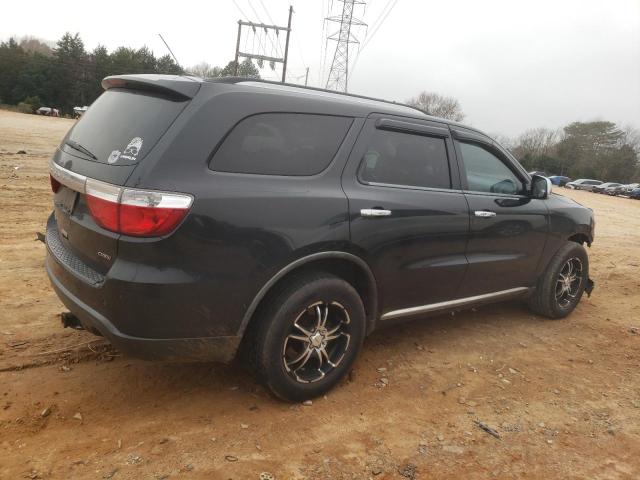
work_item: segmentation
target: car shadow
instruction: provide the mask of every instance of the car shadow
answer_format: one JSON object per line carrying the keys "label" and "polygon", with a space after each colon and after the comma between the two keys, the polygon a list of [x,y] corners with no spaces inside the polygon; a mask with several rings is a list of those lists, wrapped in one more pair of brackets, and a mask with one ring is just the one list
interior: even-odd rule
{"label": "car shadow", "polygon": [[[224,405],[231,409],[261,407],[289,408],[287,404],[276,399],[262,386],[253,377],[238,360],[228,365],[205,363],[172,363],[150,362],[122,357],[104,367],[103,373],[93,371],[92,375],[103,377],[97,388],[95,400],[111,408],[123,408],[133,397],[139,408],[169,407],[176,408],[191,408],[198,403]],[[517,333],[537,319],[518,301],[486,306],[457,313],[418,318],[378,330],[366,339],[360,357],[368,360],[357,361],[354,370],[356,380],[361,377],[359,369],[365,369],[370,360],[381,364],[379,352],[384,351],[384,361],[394,361],[399,352],[416,352],[416,345],[422,345],[427,349],[441,350],[447,347],[465,345],[472,349],[474,345],[482,345],[483,336]],[[345,379],[343,383],[353,383],[350,379]],[[121,394],[113,394],[114,390]]]}

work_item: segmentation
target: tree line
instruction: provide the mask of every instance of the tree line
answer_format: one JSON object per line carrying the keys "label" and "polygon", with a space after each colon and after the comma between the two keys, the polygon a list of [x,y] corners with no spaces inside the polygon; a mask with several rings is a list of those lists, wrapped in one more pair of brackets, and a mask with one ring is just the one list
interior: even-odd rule
{"label": "tree line", "polygon": [[[90,51],[86,51],[84,43],[78,34],[65,33],[56,43],[53,48],[36,38],[28,37],[20,40],[13,38],[0,43],[0,104],[19,105],[19,109],[26,112],[35,110],[41,106],[47,106],[59,109],[62,114],[71,115],[75,106],[89,105],[102,93],[101,80],[111,75],[136,73],[175,74],[192,73],[176,63],[169,54],[157,57],[145,46],[138,49],[119,47],[110,53],[106,47],[100,45]],[[259,72],[249,59],[239,65],[238,75],[259,78]],[[231,61],[224,68],[209,67],[207,73],[211,76],[232,75],[235,71],[235,62]]]}
{"label": "tree line", "polygon": [[[514,139],[501,135],[492,136],[513,154],[528,171],[542,171],[550,175],[563,175],[573,179],[590,178],[623,183],[629,183],[640,180],[640,131],[631,127],[623,128],[610,121],[594,121],[590,122],[573,122],[559,129],[537,128],[529,130]],[[406,102],[430,115],[461,122],[465,116],[461,106],[457,99],[430,92],[423,92]]]}

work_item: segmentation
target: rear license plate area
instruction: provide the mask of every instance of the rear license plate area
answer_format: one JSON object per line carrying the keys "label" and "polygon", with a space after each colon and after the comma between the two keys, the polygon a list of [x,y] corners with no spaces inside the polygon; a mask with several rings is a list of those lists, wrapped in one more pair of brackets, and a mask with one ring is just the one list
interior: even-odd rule
{"label": "rear license plate area", "polygon": [[78,192],[70,189],[65,186],[61,186],[61,187],[54,197],[54,202],[56,207],[60,208],[66,215],[71,215],[75,206],[78,196]]}

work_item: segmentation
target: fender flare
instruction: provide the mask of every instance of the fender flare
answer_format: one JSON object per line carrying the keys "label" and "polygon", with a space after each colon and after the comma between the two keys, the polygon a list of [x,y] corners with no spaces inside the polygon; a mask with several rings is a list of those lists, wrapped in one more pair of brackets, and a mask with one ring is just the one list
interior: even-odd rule
{"label": "fender flare", "polygon": [[321,260],[336,259],[346,260],[356,265],[366,274],[369,284],[374,294],[370,306],[370,312],[367,319],[367,333],[371,333],[375,324],[378,315],[377,296],[377,284],[372,271],[368,264],[361,258],[353,254],[340,251],[326,251],[312,254],[299,258],[290,263],[281,269],[266,282],[258,292],[245,312],[238,332],[238,336],[242,337],[259,304],[265,297],[276,283],[285,276],[294,270],[309,263]]}

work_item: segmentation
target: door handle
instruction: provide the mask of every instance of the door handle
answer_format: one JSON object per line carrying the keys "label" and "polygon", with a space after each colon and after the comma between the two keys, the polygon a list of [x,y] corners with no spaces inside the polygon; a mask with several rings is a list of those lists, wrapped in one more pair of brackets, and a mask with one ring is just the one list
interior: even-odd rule
{"label": "door handle", "polygon": [[494,217],[496,216],[496,212],[491,211],[487,210],[478,210],[480,211],[475,211],[475,216],[477,217],[481,217],[485,218]]}
{"label": "door handle", "polygon": [[392,212],[389,210],[384,209],[380,208],[373,208],[369,209],[361,209],[360,214],[363,217],[379,217],[390,216]]}

